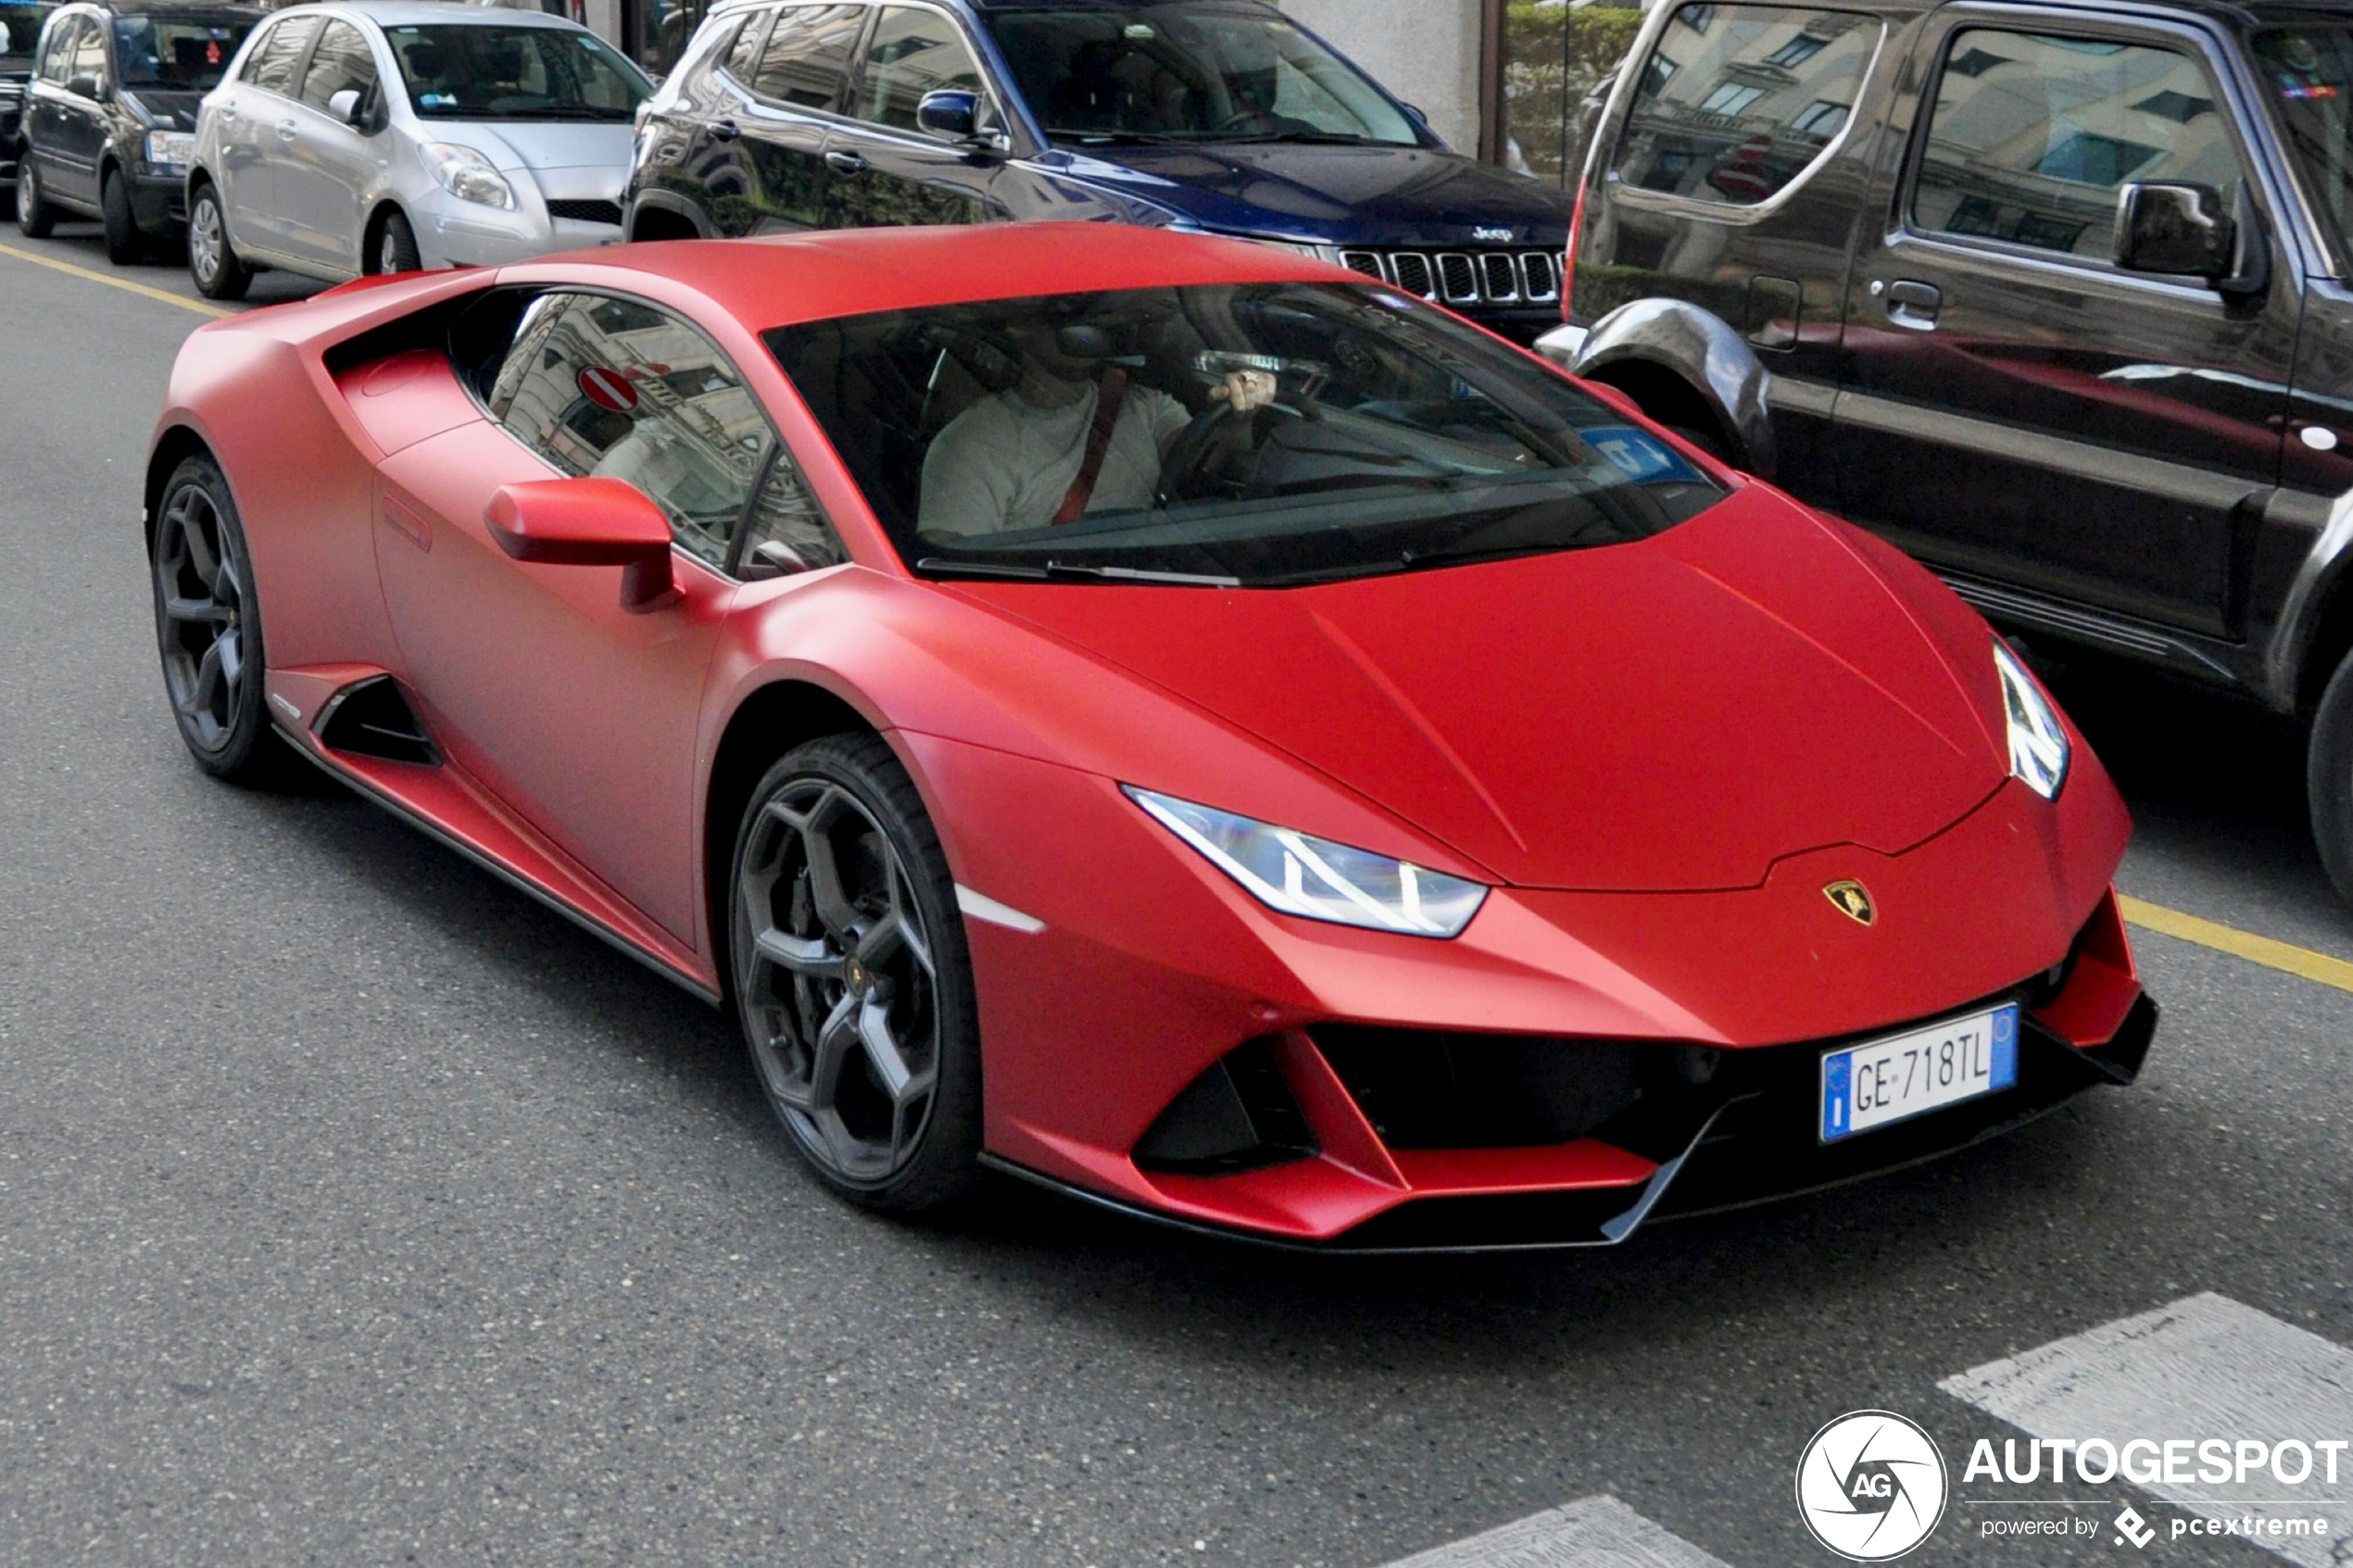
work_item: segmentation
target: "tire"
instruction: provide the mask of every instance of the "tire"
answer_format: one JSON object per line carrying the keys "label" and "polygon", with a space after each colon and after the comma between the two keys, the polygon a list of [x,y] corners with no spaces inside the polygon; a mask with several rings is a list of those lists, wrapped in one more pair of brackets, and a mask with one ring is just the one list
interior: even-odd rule
{"label": "tire", "polygon": [[264,703],[265,648],[250,560],[233,496],[222,471],[208,455],[183,459],[164,486],[151,537],[151,578],[166,691],[183,741],[199,767],[216,778],[246,784],[271,783],[283,776],[291,757],[270,725]]}
{"label": "tire", "polygon": [[403,214],[396,210],[387,213],[379,231],[367,270],[378,274],[415,271],[421,269],[422,262],[412,227]]}
{"label": "tire", "polygon": [[2349,654],[2335,671],[2321,699],[2309,742],[2307,768],[2308,798],[2314,838],[2322,864],[2341,898],[2353,905],[2353,654]]}
{"label": "tire", "polygon": [[187,248],[191,278],[201,294],[214,300],[233,301],[245,297],[254,273],[237,256],[230,239],[217,187],[208,182],[197,186],[191,199],[187,234]]}
{"label": "tire", "polygon": [[20,232],[29,238],[44,238],[52,232],[58,215],[57,209],[48,202],[40,187],[35,168],[28,149],[19,156],[16,192],[16,220]]}
{"label": "tire", "polygon": [[110,170],[102,175],[101,204],[106,252],[110,262],[119,266],[133,265],[144,258],[148,244],[137,222],[124,178],[118,172]]}
{"label": "tire", "polygon": [[904,1215],[940,1210],[969,1195],[981,1173],[981,1060],[969,955],[951,875],[916,790],[887,745],[872,734],[833,734],[790,750],[756,785],[737,833],[727,887],[735,1005],[761,1085],[801,1160],[832,1191],[870,1210]]}

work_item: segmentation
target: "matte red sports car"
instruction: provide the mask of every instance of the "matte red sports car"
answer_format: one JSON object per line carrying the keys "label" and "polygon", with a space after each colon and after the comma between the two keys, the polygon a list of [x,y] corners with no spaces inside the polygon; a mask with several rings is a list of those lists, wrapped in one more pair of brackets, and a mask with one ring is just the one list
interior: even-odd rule
{"label": "matte red sports car", "polygon": [[298,753],[737,1016],[789,1141],[829,1187],[876,1208],[909,1211],[956,1198],[990,1165],[1142,1214],[1275,1241],[1358,1249],[1611,1243],[1650,1216],[1797,1191],[1957,1148],[2136,1071],[2155,1028],[2108,886],[2129,823],[2100,766],[2029,673],[1969,608],[1897,552],[1682,445],[1625,406],[1414,297],[1270,247],[1117,227],[1001,227],[638,245],[490,270],[375,281],[208,325],[181,354],[146,471],[146,509],[165,678],[184,739],[206,770],[235,780]]}

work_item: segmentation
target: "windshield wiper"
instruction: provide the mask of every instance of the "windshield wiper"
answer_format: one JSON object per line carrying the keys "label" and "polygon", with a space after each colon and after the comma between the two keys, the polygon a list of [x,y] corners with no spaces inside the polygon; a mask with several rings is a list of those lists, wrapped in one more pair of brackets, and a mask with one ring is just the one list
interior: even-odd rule
{"label": "windshield wiper", "polygon": [[1241,582],[1238,577],[1166,571],[1110,566],[1094,566],[1066,563],[1049,559],[1044,568],[1045,574],[1051,577],[1075,576],[1088,579],[1195,586],[1239,587]]}
{"label": "windshield wiper", "polygon": [[914,564],[917,571],[932,576],[953,577],[1004,578],[1044,582],[1049,575],[1045,569],[1029,566],[959,560],[928,557],[920,558]]}
{"label": "windshield wiper", "polygon": [[1250,132],[1201,137],[1197,140],[1227,144],[1298,144],[1406,146],[1410,144],[1388,142],[1357,133],[1280,130],[1259,132]]}

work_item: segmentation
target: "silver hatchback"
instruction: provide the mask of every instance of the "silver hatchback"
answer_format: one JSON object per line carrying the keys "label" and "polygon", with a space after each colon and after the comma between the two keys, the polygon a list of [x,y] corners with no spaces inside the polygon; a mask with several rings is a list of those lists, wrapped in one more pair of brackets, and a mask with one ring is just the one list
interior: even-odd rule
{"label": "silver hatchback", "polygon": [[214,299],[241,297],[257,268],[278,268],[328,280],[425,268],[497,265],[551,251],[620,240],[620,198],[632,162],[634,113],[653,86],[639,68],[574,22],[535,13],[466,7],[434,0],[359,1],[291,7],[255,31],[199,112],[187,189],[190,270],[198,289]]}

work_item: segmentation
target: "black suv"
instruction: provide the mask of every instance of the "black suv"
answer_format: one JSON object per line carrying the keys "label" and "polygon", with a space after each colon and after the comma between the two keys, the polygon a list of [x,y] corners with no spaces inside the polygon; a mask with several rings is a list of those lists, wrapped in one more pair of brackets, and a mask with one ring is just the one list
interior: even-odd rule
{"label": "black suv", "polygon": [[24,106],[17,194],[18,223],[29,236],[45,235],[61,214],[81,213],[103,220],[108,257],[120,265],[139,258],[150,238],[174,233],[185,220],[184,186],[199,101],[220,81],[247,32],[264,13],[260,7],[131,0],[86,0],[57,8],[45,23]]}
{"label": "black suv", "polygon": [[1248,0],[965,0],[916,4],[725,4],[711,13],[648,108],[629,190],[628,233],[640,239],[906,223],[1079,218],[1191,228],[1290,245],[1440,301],[1524,342],[1559,321],[1557,268],[1570,208],[1563,192],[1448,152],[1419,118],[1325,44],[1272,8]]}
{"label": "black suv", "polygon": [[19,149],[22,102],[31,75],[37,41],[45,19],[57,7],[56,0],[0,0],[0,185],[13,189]]}
{"label": "black suv", "polygon": [[2316,840],[2339,892],[2353,897],[2353,14],[2284,2],[2087,5],[1957,0],[1863,6],[1663,5],[1647,21],[1596,130],[1579,196],[1567,326],[1544,341],[1546,352],[1807,500],[1880,532],[1928,563],[1999,625],[2153,663],[2312,721],[2309,782]]}

